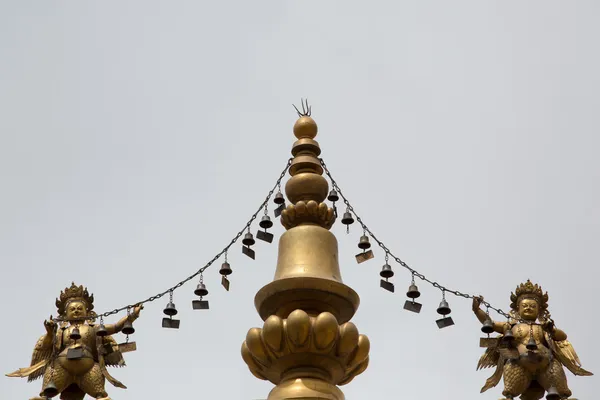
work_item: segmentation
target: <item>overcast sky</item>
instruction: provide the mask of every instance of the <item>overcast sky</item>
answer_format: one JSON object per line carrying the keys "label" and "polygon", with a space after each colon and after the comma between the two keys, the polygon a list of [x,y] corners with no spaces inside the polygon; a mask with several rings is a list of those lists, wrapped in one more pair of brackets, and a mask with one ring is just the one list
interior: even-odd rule
{"label": "overcast sky", "polygon": [[[449,287],[483,295],[496,306],[508,309],[510,292],[529,277],[550,292],[550,310],[558,326],[568,333],[586,368],[599,374],[597,273],[600,260],[599,58],[600,8],[598,1],[539,1],[265,2],[137,1],[109,2],[5,1],[0,1],[0,285],[4,315],[0,339],[2,374],[28,365],[35,342],[44,332],[43,320],[56,312],[53,301],[72,280],[87,286],[96,296],[96,310],[101,312],[146,298],[190,275],[223,248],[259,206],[290,155],[296,114],[290,104],[308,96],[321,133],[317,137],[332,173],[361,216],[386,245],[417,270]],[[178,332],[159,327],[166,298],[148,305],[136,325],[137,352],[125,354],[128,367],[111,372],[130,389],[106,388],[115,400],[154,398],[265,399],[273,385],[252,377],[239,353],[248,328],[263,325],[253,305],[254,294],[274,276],[277,244],[256,244],[256,262],[245,257],[237,244],[229,256],[234,273],[229,294],[219,286],[218,264],[206,272],[212,310],[203,313],[191,310],[195,280],[174,294],[182,326]],[[376,249],[376,258],[358,266],[354,260],[361,231],[354,225],[349,235],[336,223],[343,279],[361,295],[361,305],[353,321],[371,340],[371,361],[368,370],[343,389],[348,400],[383,398],[491,400],[501,397],[501,386],[480,395],[479,390],[493,370],[476,372],[480,327],[467,300],[449,297],[456,326],[439,331],[435,324],[440,292],[422,283],[424,311],[419,316],[402,310],[410,275],[394,264],[397,292],[393,295],[377,287],[384,254]],[[0,399],[26,399],[38,394],[42,382],[0,378]],[[585,400],[597,397],[599,378],[567,375],[575,397]],[[276,236],[284,230],[276,223]]]}

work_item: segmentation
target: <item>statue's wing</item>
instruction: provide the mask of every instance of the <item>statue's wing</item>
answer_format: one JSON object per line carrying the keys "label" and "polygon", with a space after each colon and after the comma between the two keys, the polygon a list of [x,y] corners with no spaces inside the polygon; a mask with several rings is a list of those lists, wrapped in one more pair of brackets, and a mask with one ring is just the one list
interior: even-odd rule
{"label": "statue's wing", "polygon": [[487,348],[483,355],[480,358],[477,366],[477,370],[494,367],[498,365],[498,362],[500,358],[500,354],[496,346]]}
{"label": "statue's wing", "polygon": [[115,340],[111,336],[107,336],[103,338],[103,345],[112,347],[113,351],[110,353],[104,356],[105,365],[112,367],[122,367],[126,366],[123,356]]}
{"label": "statue's wing", "polygon": [[28,376],[28,382],[34,381],[42,376],[45,370],[45,366],[50,359],[51,359],[53,350],[52,346],[44,347],[44,342],[45,336],[44,334],[37,342],[34,349],[30,365],[33,366],[39,365],[43,365],[43,367],[38,368]]}
{"label": "statue's wing", "polygon": [[28,381],[30,382],[37,379],[42,376],[48,363],[52,356],[52,346],[44,346],[45,334],[37,342],[34,348],[30,366],[26,368],[21,368],[11,373],[7,374],[8,377],[28,377]]}
{"label": "statue's wing", "polygon": [[582,368],[580,360],[571,343],[567,340],[559,341],[555,341],[546,333],[546,339],[550,348],[557,359],[570,371],[575,375],[582,376],[590,376],[594,374]]}
{"label": "statue's wing", "polygon": [[[108,365],[117,366],[121,366],[125,365],[121,353],[118,349],[118,346],[112,337],[106,336],[107,337],[97,338],[98,360],[100,369],[103,375],[113,386],[126,389],[126,386],[121,382],[111,376],[106,367]],[[110,364],[107,364],[107,359],[110,360]]]}

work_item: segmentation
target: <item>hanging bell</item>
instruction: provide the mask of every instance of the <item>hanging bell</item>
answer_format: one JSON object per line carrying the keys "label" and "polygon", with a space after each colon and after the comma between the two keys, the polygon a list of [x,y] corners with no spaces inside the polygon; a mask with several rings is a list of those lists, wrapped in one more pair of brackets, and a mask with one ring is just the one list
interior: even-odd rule
{"label": "hanging bell", "polygon": [[133,328],[132,322],[128,319],[127,319],[122,329],[122,333],[126,335],[130,335],[134,333],[135,331],[134,326]]}
{"label": "hanging bell", "polygon": [[273,225],[273,223],[268,215],[264,215],[259,223],[259,226],[264,229],[268,229],[272,227]]}
{"label": "hanging bell", "polygon": [[394,273],[391,266],[390,265],[386,263],[382,268],[380,275],[381,277],[386,279],[390,278],[394,276]]}
{"label": "hanging bell", "polygon": [[420,297],[421,294],[420,293],[417,286],[414,283],[410,285],[408,290],[406,294],[408,298],[415,299],[419,297]]}
{"label": "hanging bell", "polygon": [[546,400],[560,400],[561,398],[555,386],[551,386],[547,391]]}
{"label": "hanging bell", "polygon": [[481,330],[484,333],[488,335],[494,332],[494,325],[491,319],[489,318],[487,318],[484,322],[482,327]]}
{"label": "hanging bell", "polygon": [[362,235],[358,244],[358,247],[363,250],[366,250],[370,248],[371,246],[370,242],[369,241],[369,237],[366,235]]}
{"label": "hanging bell", "polygon": [[232,270],[229,263],[228,262],[224,262],[221,267],[219,271],[220,274],[224,276],[227,276],[231,274],[232,272]]}
{"label": "hanging bell", "polygon": [[108,332],[106,329],[105,325],[102,322],[99,326],[98,330],[96,331],[96,335],[102,337],[108,336]]}
{"label": "hanging bell", "polygon": [[204,296],[208,295],[208,291],[204,283],[202,282],[200,282],[194,292],[194,294],[200,297],[204,297]]}
{"label": "hanging bell", "polygon": [[514,337],[513,333],[512,328],[508,328],[504,334],[503,339],[502,337],[503,342],[504,342],[509,345],[513,343],[515,338]]}
{"label": "hanging bell", "polygon": [[437,309],[437,313],[445,316],[451,313],[451,310],[448,303],[444,298],[440,303],[439,307]]}
{"label": "hanging bell", "polygon": [[329,193],[327,199],[332,202],[337,202],[339,199],[338,193],[334,190],[332,189]]}
{"label": "hanging bell", "polygon": [[280,205],[285,203],[285,200],[283,194],[279,191],[275,196],[273,201],[274,201],[275,204]]}
{"label": "hanging bell", "polygon": [[50,398],[54,397],[59,394],[58,388],[56,386],[52,380],[50,380],[46,387],[43,390],[43,395],[48,398]]}
{"label": "hanging bell", "polygon": [[248,246],[248,247],[254,245],[255,243],[252,233],[248,232],[249,233],[246,233],[243,240],[242,241],[243,245]]}
{"label": "hanging bell", "polygon": [[71,340],[77,340],[81,339],[81,336],[79,328],[76,326],[71,332],[69,336]]}
{"label": "hanging bell", "polygon": [[538,346],[532,334],[531,336],[530,334],[530,338],[527,344],[526,345],[527,350],[532,351],[534,351],[538,349]]}
{"label": "hanging bell", "polygon": [[170,317],[175,316],[178,312],[176,308],[174,303],[170,301],[167,305],[163,311],[165,315],[166,315]]}
{"label": "hanging bell", "polygon": [[346,225],[350,225],[355,222],[354,221],[352,214],[350,212],[346,211],[344,214],[342,219],[341,222]]}

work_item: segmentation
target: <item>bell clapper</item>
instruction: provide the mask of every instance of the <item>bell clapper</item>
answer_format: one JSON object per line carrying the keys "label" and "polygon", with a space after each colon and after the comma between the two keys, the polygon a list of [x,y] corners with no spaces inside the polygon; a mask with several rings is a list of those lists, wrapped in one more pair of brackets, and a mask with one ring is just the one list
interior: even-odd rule
{"label": "bell clapper", "polygon": [[200,281],[197,287],[194,291],[195,295],[200,297],[200,300],[192,300],[192,305],[194,310],[209,310],[209,302],[202,299],[209,293],[206,286],[203,282],[203,276],[204,275],[200,274]]}
{"label": "bell clapper", "polygon": [[180,324],[180,320],[173,319],[173,316],[177,315],[178,311],[173,301],[173,290],[170,290],[169,295],[170,298],[168,303],[164,310],[163,309],[164,314],[168,316],[168,318],[163,318],[162,323],[162,327],[165,328],[179,329]]}

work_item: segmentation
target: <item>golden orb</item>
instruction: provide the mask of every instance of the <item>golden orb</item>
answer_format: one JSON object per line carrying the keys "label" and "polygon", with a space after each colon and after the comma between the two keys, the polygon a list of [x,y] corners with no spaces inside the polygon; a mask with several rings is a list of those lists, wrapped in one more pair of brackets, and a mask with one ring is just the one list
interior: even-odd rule
{"label": "golden orb", "polygon": [[306,138],[313,139],[317,136],[318,128],[316,122],[309,116],[301,116],[296,122],[293,128],[294,135],[299,139]]}

